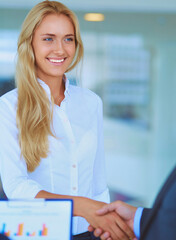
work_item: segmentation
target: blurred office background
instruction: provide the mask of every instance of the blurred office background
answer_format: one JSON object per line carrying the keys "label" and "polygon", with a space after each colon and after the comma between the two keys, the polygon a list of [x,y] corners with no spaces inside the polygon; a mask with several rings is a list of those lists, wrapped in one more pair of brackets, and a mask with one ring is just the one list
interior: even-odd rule
{"label": "blurred office background", "polygon": [[[150,0],[146,1],[140,0],[89,0],[85,1],[79,0],[60,0],[77,13],[85,49],[85,55],[81,73],[75,71],[68,74],[71,81],[75,85],[75,79],[84,87],[91,89],[101,96],[104,104],[104,127],[107,179],[111,194],[111,200],[121,199],[134,204],[150,206],[162,184],[176,162],[176,45],[176,0]],[[40,1],[32,0],[7,0],[0,2],[0,95],[14,87],[14,80],[17,40],[21,25],[29,9]],[[104,14],[104,20],[99,22],[84,20],[85,14],[91,12]]]}

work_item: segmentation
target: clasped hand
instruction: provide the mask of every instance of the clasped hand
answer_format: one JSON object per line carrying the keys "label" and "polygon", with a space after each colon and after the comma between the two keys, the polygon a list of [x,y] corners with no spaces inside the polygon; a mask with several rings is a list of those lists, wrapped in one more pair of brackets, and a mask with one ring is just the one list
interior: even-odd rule
{"label": "clasped hand", "polygon": [[91,201],[93,201],[93,207],[86,209],[89,209],[89,213],[85,215],[87,220],[90,224],[88,228],[89,231],[94,231],[94,236],[99,237],[103,240],[130,240],[128,239],[134,240],[136,239],[132,229],[129,225],[127,221],[126,221],[114,210],[116,209],[110,210],[107,208],[111,204],[108,204],[101,202],[90,200],[90,204],[92,204]]}

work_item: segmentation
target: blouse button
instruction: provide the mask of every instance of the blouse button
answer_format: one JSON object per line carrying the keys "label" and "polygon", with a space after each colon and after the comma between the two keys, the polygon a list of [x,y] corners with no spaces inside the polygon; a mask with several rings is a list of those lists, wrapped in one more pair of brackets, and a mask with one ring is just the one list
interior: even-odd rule
{"label": "blouse button", "polygon": [[74,164],[71,166],[74,168],[76,168],[76,165]]}

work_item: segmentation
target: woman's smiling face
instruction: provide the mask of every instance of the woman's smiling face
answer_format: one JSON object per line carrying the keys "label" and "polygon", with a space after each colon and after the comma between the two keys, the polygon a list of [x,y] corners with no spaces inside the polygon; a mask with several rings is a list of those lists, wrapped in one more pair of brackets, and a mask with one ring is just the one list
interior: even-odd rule
{"label": "woman's smiling face", "polygon": [[71,64],[73,59],[75,55],[76,48],[75,43],[75,34],[74,27],[70,19],[66,16],[62,14],[58,15],[54,14],[49,14],[44,18],[38,28],[35,30],[32,42],[33,49],[35,57],[36,71],[37,77],[44,81],[55,79],[61,78],[62,80],[63,75]]}

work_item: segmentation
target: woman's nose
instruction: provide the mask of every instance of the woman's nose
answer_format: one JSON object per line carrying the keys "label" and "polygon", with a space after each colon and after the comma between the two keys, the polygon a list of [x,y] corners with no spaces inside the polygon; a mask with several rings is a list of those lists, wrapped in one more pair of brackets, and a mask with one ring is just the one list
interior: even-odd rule
{"label": "woman's nose", "polygon": [[54,48],[54,52],[61,54],[64,53],[64,47],[62,41],[56,41],[55,44]]}

